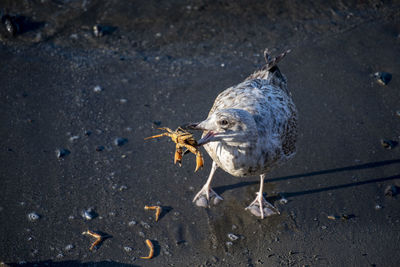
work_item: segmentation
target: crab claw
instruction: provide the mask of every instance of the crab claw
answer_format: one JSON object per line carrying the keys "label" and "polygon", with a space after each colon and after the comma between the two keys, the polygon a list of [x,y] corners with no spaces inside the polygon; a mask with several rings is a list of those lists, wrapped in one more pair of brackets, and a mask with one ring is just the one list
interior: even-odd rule
{"label": "crab claw", "polygon": [[178,163],[179,165],[180,166],[181,166],[181,162],[183,151],[182,153],[182,148],[177,145],[176,148],[174,160],[174,164]]}
{"label": "crab claw", "polygon": [[204,166],[204,161],[202,156],[200,152],[201,151],[197,151],[196,156],[196,166],[195,173],[199,168]]}

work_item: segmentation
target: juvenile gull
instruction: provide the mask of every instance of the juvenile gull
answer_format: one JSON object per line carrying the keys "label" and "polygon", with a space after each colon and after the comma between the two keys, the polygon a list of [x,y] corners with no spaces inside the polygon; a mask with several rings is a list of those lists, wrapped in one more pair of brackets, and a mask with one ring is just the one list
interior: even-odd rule
{"label": "juvenile gull", "polygon": [[213,161],[208,180],[197,194],[193,200],[198,206],[208,206],[211,197],[216,201],[223,199],[216,192],[211,189],[210,185],[215,172],[218,167],[234,176],[240,177],[260,175],[260,186],[256,199],[245,209],[257,216],[263,218],[280,212],[273,205],[267,202],[263,196],[263,188],[265,176],[272,168],[285,162],[294,156],[297,131],[297,111],[287,87],[286,77],[278,69],[277,64],[290,50],[283,53],[271,60],[267,48],[264,53],[266,64],[262,69],[252,74],[243,82],[227,89],[218,95],[205,121],[189,125],[191,129],[203,130],[202,138],[198,143],[203,145]]}

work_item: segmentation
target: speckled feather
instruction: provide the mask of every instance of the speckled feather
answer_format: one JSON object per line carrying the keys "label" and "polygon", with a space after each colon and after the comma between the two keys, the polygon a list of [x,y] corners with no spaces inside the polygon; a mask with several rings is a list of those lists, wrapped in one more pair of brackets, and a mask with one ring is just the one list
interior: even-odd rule
{"label": "speckled feather", "polygon": [[219,167],[234,176],[244,176],[264,174],[274,167],[290,159],[295,153],[295,146],[297,134],[297,111],[287,87],[286,77],[281,73],[276,65],[285,55],[288,51],[271,60],[266,50],[265,57],[267,64],[260,70],[249,76],[245,81],[222,92],[218,95],[207,117],[218,116],[227,110],[232,110],[240,116],[246,117],[248,134],[246,139],[241,142],[227,141],[211,142],[204,145],[206,150]]}

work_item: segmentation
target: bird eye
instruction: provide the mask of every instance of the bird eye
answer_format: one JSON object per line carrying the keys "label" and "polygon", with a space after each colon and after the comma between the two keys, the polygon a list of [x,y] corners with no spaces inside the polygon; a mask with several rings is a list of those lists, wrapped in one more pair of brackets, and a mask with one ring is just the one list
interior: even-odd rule
{"label": "bird eye", "polygon": [[220,123],[223,127],[224,126],[228,125],[228,121],[225,119],[224,119],[220,121]]}

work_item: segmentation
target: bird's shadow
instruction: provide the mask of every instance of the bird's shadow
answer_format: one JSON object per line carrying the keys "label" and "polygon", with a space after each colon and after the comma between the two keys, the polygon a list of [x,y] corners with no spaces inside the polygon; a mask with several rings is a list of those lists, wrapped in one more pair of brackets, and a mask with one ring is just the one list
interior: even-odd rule
{"label": "bird's shadow", "polygon": [[[363,164],[325,170],[317,171],[306,173],[274,178],[270,179],[266,179],[265,182],[272,182],[283,181],[301,178],[326,174],[346,171],[350,171],[374,168],[395,164],[400,164],[400,159],[393,160],[389,160],[376,162],[367,163]],[[314,189],[296,192],[286,193],[284,194],[286,198],[322,192],[327,191],[368,184],[382,182],[390,180],[400,179],[400,173],[392,176],[376,178],[368,180],[355,182]],[[260,183],[257,181],[245,181],[234,184],[221,186],[214,188],[217,193],[221,194],[225,191]]]}

